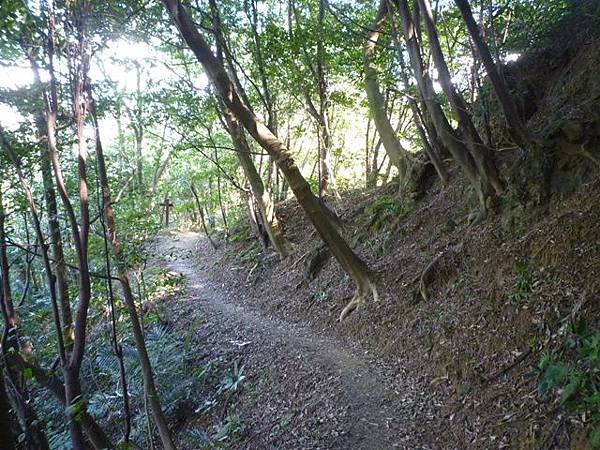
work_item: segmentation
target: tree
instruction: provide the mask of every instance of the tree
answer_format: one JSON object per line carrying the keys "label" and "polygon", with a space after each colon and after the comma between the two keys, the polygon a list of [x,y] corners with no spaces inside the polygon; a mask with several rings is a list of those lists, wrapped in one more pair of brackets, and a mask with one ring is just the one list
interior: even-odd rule
{"label": "tree", "polygon": [[491,83],[503,109],[504,114],[509,126],[509,131],[514,141],[522,147],[526,147],[530,137],[522,121],[517,112],[515,105],[502,76],[493,60],[491,53],[487,45],[482,36],[481,31],[474,18],[468,0],[455,0],[455,1],[466,24],[467,28],[485,68]]}
{"label": "tree", "polygon": [[432,58],[438,71],[438,76],[442,87],[457,118],[459,130],[474,161],[481,183],[481,188],[486,201],[493,193],[500,194],[504,188],[503,183],[500,179],[492,153],[484,144],[472,121],[467,105],[463,97],[456,89],[452,82],[451,75],[441,48],[433,15],[428,0],[418,0],[419,7],[427,31]]}
{"label": "tree", "polygon": [[212,53],[208,45],[197,29],[188,13],[178,0],[163,0],[164,5],[187,44],[197,57],[224,103],[240,121],[261,147],[265,149],[275,160],[309,219],[329,249],[344,269],[357,285],[357,291],[354,297],[341,313],[340,319],[344,318],[364,302],[366,297],[373,292],[376,296],[376,290],[364,262],[355,254],[342,237],[332,221],[325,212],[319,201],[312,193],[308,184],[300,172],[295,162],[283,144],[256,116],[243,102],[223,66]]}
{"label": "tree", "polygon": [[93,121],[95,137],[95,147],[97,160],[98,174],[102,191],[102,211],[108,231],[109,240],[117,263],[118,277],[123,293],[124,300],[128,310],[130,322],[133,330],[134,339],[142,372],[145,394],[148,399],[155,423],[158,429],[163,446],[166,450],[171,450],[176,448],[160,403],[160,399],[156,389],[153,373],[145,344],[144,337],[131,287],[127,268],[118,236],[113,208],[111,204],[111,196],[103,150],[100,135],[100,131],[91,89],[88,84],[89,111]]}
{"label": "tree", "polygon": [[363,48],[364,71],[365,87],[371,111],[375,125],[387,154],[390,160],[399,171],[400,183],[405,185],[409,182],[411,166],[407,150],[403,148],[388,118],[384,97],[381,93],[377,79],[378,74],[373,62],[373,58],[374,54],[377,49],[378,41],[383,26],[388,16],[387,11],[387,0],[381,0],[379,6],[374,22],[367,33]]}

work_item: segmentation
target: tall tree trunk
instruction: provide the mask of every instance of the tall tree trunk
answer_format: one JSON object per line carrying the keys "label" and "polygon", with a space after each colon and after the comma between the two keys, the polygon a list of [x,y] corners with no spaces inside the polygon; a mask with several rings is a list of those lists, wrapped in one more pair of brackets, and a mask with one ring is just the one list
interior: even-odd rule
{"label": "tall tree trunk", "polygon": [[[73,321],[69,295],[69,288],[62,241],[56,196],[53,179],[51,158],[48,146],[40,146],[40,166],[44,191],[44,197],[48,218],[48,228],[52,245],[53,261],[53,267],[56,278],[56,286],[59,304],[60,316],[63,329],[65,346],[67,353],[71,351],[73,340]],[[22,47],[27,56],[31,66],[35,86],[43,92],[44,87],[40,77],[39,67],[31,47],[23,39]],[[35,115],[35,121],[40,140],[48,139],[48,132],[46,115],[43,110]]]}
{"label": "tall tree trunk", "polygon": [[[270,192],[266,189],[259,172],[256,168],[251,156],[251,150],[248,144],[243,127],[224,102],[219,102],[218,112],[222,117],[229,133],[241,166],[249,182],[253,196],[259,209],[260,221],[274,248],[281,257],[287,257],[292,250],[290,244],[284,236],[282,228],[278,222],[275,212],[275,206]],[[261,53],[257,30],[257,17],[254,3],[252,3],[253,13],[251,17],[247,9],[247,4],[245,5],[247,13],[251,19],[257,52],[259,56],[259,66],[262,67],[261,78],[265,95],[264,103],[268,113],[270,131],[276,127],[274,107],[268,86]],[[213,15],[213,32],[217,39],[217,61],[223,68],[223,48],[221,44],[223,40],[220,17],[215,1],[211,0],[210,4]],[[231,56],[227,51],[227,55],[230,65],[230,72],[233,78],[238,78],[231,62]],[[241,101],[246,107],[250,107],[247,102]],[[243,89],[238,81],[239,89]]]}
{"label": "tall tree trunk", "polygon": [[[323,199],[330,191],[338,200],[340,196],[337,190],[337,185],[332,163],[332,158],[333,142],[329,117],[331,102],[329,96],[328,81],[326,75],[325,47],[323,41],[324,32],[318,33],[317,48],[317,58],[316,77],[317,89],[319,96],[319,119],[321,130],[322,143],[320,157],[320,168],[321,177],[320,182],[319,197]],[[325,0],[319,0],[318,24],[320,29],[324,31],[325,29],[324,19],[325,15]]]}
{"label": "tall tree trunk", "polygon": [[135,133],[136,145],[136,171],[138,186],[141,193],[143,189],[143,135],[141,129]]}
{"label": "tall tree trunk", "polygon": [[471,8],[467,0],[455,0],[456,3],[467,26],[467,28],[488,75],[490,81],[499,100],[509,127],[509,131],[516,144],[522,147],[526,146],[529,139],[527,131],[518,113],[504,80],[494,62],[490,51],[482,36],[482,32],[474,19]]}
{"label": "tall tree trunk", "polygon": [[7,251],[7,243],[5,233],[5,224],[6,214],[3,203],[3,193],[0,191],[0,273],[2,277],[1,282],[2,295],[3,301],[6,307],[8,323],[9,328],[8,333],[16,337],[18,323],[11,292],[9,265]]}
{"label": "tall tree trunk", "polygon": [[111,196],[98,123],[91,88],[88,94],[90,101],[90,112],[94,126],[98,175],[102,191],[103,205],[103,212],[113,253],[117,266],[117,276],[121,284],[123,297],[128,311],[141,370],[142,377],[144,382],[144,391],[149,403],[153,418],[158,430],[164,450],[172,450],[176,448],[161,407],[159,395],[156,389],[152,368],[145,344],[144,337],[129,279],[126,262],[118,236],[114,212],[111,202]]}
{"label": "tall tree trunk", "polygon": [[387,0],[380,0],[378,11],[376,17],[367,34],[363,47],[363,64],[365,76],[365,88],[369,105],[376,127],[385,149],[392,164],[398,169],[401,185],[407,183],[409,175],[410,166],[407,155],[407,151],[402,146],[389,120],[386,109],[386,103],[379,87],[377,72],[373,61],[377,47],[377,43],[381,34],[381,30],[387,18]]}
{"label": "tall tree trunk", "polygon": [[417,29],[414,23],[406,0],[395,0],[401,20],[403,33],[405,38],[411,66],[422,98],[426,106],[427,111],[438,135],[443,144],[449,151],[454,159],[459,165],[475,190],[479,198],[482,217],[486,212],[486,198],[473,157],[463,143],[461,138],[451,127],[440,105],[437,101],[437,96],[433,86],[433,82],[428,73],[423,70],[424,66],[419,43]]}
{"label": "tall tree trunk", "polygon": [[473,123],[465,100],[452,83],[452,78],[442,51],[433,16],[428,0],[418,0],[420,9],[427,32],[432,58],[437,69],[440,83],[458,120],[459,129],[473,158],[481,180],[483,193],[487,196],[493,195],[493,190],[498,195],[504,190],[503,183],[500,179],[491,150],[485,146]]}
{"label": "tall tree trunk", "polygon": [[54,272],[56,277],[56,286],[66,348],[70,351],[73,341],[73,322],[69,294],[69,290],[66,266],[56,200],[56,195],[52,178],[50,157],[47,148],[40,149],[40,162],[44,192],[45,201],[48,217],[48,228],[52,247]]}
{"label": "tall tree trunk", "polygon": [[[5,225],[5,211],[0,192],[0,258],[1,274],[0,307],[2,314],[4,329],[1,345],[2,356],[6,362],[5,387],[8,397],[25,437],[24,444],[27,450],[43,450],[48,449],[48,444],[33,406],[29,401],[29,396],[26,383],[21,372],[10,365],[10,361],[6,361],[6,357],[9,353],[20,352],[19,335],[19,321],[12,298],[12,293],[10,287],[10,273],[8,259],[6,250],[7,244]],[[4,377],[0,372],[0,378]]]}
{"label": "tall tree trunk", "polygon": [[[424,150],[430,161],[434,167],[443,185],[448,183],[448,172],[441,158],[436,140],[437,136],[433,132],[434,136],[431,140],[426,132],[423,124],[421,120],[421,113],[416,99],[412,96],[408,95],[408,101],[413,117],[413,121],[422,142]],[[386,2],[388,6],[388,17],[389,15],[392,31],[392,37],[400,66],[400,73],[404,88],[408,90],[410,86],[410,81],[408,76],[403,54],[399,39],[398,32],[390,0],[382,0],[382,2]]]}
{"label": "tall tree trunk", "polygon": [[223,102],[259,144],[274,158],[307,216],[327,246],[346,272],[357,285],[357,291],[354,298],[343,310],[340,317],[342,319],[365,301],[366,297],[372,293],[376,296],[376,289],[370,278],[366,265],[350,248],[324,210],[318,199],[312,193],[310,187],[301,174],[295,162],[284,145],[255,115],[242,101],[223,66],[212,53],[209,46],[199,32],[188,13],[178,0],[162,0],[172,19],[186,42],[204,68],[210,80],[219,93]]}

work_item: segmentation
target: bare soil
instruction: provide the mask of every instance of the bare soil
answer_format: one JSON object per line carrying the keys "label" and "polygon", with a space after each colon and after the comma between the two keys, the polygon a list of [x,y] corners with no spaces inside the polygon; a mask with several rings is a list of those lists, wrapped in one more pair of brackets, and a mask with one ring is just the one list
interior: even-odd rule
{"label": "bare soil", "polygon": [[164,255],[174,255],[167,260],[169,269],[186,276],[186,293],[177,299],[182,328],[195,321],[194,316],[202,315],[205,320],[195,333],[194,340],[206,360],[224,359],[239,366],[243,365],[248,379],[241,392],[227,408],[238,408],[246,429],[242,439],[236,443],[228,443],[227,448],[263,449],[268,448],[303,449],[425,449],[440,448],[432,443],[438,408],[435,397],[401,368],[391,366],[350,342],[331,337],[310,328],[274,317],[247,300],[245,293],[209,278],[206,267],[213,265],[215,256],[207,241],[195,233],[188,232],[161,238],[158,249]]}

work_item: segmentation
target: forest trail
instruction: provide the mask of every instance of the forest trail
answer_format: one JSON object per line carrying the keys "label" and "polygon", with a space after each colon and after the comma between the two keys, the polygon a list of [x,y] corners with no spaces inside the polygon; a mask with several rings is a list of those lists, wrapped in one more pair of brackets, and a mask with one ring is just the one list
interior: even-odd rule
{"label": "forest trail", "polygon": [[239,292],[228,291],[224,285],[216,285],[202,268],[211,263],[211,249],[205,239],[196,233],[187,232],[160,238],[157,249],[166,260],[167,268],[185,276],[186,292],[183,296],[185,305],[180,322],[194,323],[192,316],[202,315],[204,320],[195,333],[194,342],[209,358],[224,358],[243,366],[251,387],[245,387],[241,394],[242,413],[245,403],[251,418],[242,417],[247,430],[246,437],[232,448],[390,449],[395,448],[432,449],[425,435],[434,431],[431,423],[436,416],[432,398],[417,389],[418,383],[411,381],[401,369],[389,366],[347,343],[322,335],[314,330],[273,317],[258,309]]}

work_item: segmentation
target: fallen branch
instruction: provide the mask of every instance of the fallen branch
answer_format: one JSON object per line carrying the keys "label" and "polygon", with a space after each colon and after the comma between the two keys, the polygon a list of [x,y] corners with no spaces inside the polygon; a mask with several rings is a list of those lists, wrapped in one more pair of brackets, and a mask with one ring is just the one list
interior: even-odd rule
{"label": "fallen branch", "polygon": [[485,383],[490,383],[509,371],[525,360],[529,356],[534,352],[530,349],[529,349],[518,357],[511,363],[498,371],[489,376],[485,378]]}

